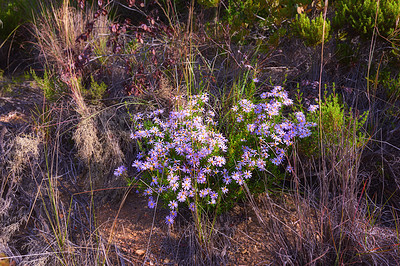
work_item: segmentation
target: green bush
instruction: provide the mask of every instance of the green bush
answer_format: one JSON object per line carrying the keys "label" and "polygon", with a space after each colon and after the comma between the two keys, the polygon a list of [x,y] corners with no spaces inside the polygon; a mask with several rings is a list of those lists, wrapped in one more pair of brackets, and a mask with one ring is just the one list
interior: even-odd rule
{"label": "green bush", "polygon": [[386,37],[392,34],[398,26],[398,20],[400,16],[400,1],[396,0],[383,0],[379,1],[379,7],[377,15],[377,0],[337,0],[335,4],[336,8],[336,15],[334,21],[336,26],[340,28],[348,26],[362,36],[369,37],[372,35],[375,23],[375,16],[376,18],[376,24],[380,34]]}
{"label": "green bush", "polygon": [[44,96],[46,100],[51,101],[55,101],[57,97],[57,96],[60,92],[58,89],[60,84],[56,84],[56,82],[53,77],[55,76],[50,73],[50,71],[46,70],[45,71],[42,78],[37,75],[35,71],[31,69],[30,73],[37,84],[43,91]]}
{"label": "green bush", "polygon": [[[323,129],[315,128],[313,134],[315,137],[320,131],[322,134],[322,139],[327,152],[340,146],[344,138],[349,145],[359,148],[365,144],[367,140],[367,135],[363,128],[366,122],[368,116],[368,112],[365,112],[359,116],[354,114],[353,110],[340,101],[339,97],[336,93],[334,88],[333,94],[328,95],[326,90],[318,111],[310,114],[307,118],[311,121],[317,123],[322,126]],[[300,146],[301,150],[307,155],[321,155],[319,148],[318,138],[312,137],[301,141]],[[321,121],[319,124],[320,114],[321,116]]]}
{"label": "green bush", "polygon": [[278,31],[285,22],[294,17],[297,12],[297,7],[311,4],[311,0],[247,0],[240,1],[232,0],[226,0],[226,8],[223,12],[223,21],[227,22],[231,29],[232,33],[234,33],[239,40],[241,40],[248,36],[252,29],[256,27],[262,27],[265,31],[265,35],[270,35]]}
{"label": "green bush", "polygon": [[[323,25],[324,21],[322,13],[317,17],[313,19],[308,18],[307,14],[302,13],[302,14],[296,16],[296,19],[292,26],[295,34],[303,39],[306,45],[311,46],[315,46],[322,43],[323,29]],[[331,28],[329,20],[326,20],[325,26],[325,30],[324,41],[325,43],[330,37],[330,32]]]}
{"label": "green bush", "polygon": [[46,1],[31,0],[33,1],[27,0],[2,0],[0,3],[0,41],[4,41],[18,26],[24,23],[31,21],[34,10],[38,10],[41,4],[45,5],[44,2]]}
{"label": "green bush", "polygon": [[0,4],[0,41],[1,41],[5,40],[10,33],[24,20],[24,17],[17,1],[2,1]]}
{"label": "green bush", "polygon": [[400,75],[395,76],[391,71],[386,70],[379,73],[378,83],[382,86],[388,97],[394,99],[398,99],[400,96]]}
{"label": "green bush", "polygon": [[91,76],[91,79],[90,88],[87,89],[83,91],[83,96],[90,99],[92,103],[97,104],[102,100],[107,89],[107,85],[103,82],[99,83],[95,81],[93,76]]}
{"label": "green bush", "polygon": [[209,7],[217,7],[220,2],[220,0],[197,0],[198,3],[204,6]]}

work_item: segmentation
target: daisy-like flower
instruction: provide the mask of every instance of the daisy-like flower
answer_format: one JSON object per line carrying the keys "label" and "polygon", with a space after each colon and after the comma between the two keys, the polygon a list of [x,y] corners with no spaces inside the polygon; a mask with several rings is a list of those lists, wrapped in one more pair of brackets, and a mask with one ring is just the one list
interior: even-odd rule
{"label": "daisy-like flower", "polygon": [[125,166],[121,165],[121,166],[115,169],[114,174],[114,175],[118,177],[122,175],[127,169]]}
{"label": "daisy-like flower", "polygon": [[168,215],[167,217],[166,215],[165,222],[168,226],[170,226],[174,223],[174,219],[175,217],[171,215]]}
{"label": "daisy-like flower", "polygon": [[195,208],[195,203],[193,202],[189,204],[189,208],[191,211],[195,211],[196,207]]}
{"label": "daisy-like flower", "polygon": [[200,96],[201,100],[205,103],[208,102],[209,98],[208,94],[206,93],[205,93]]}
{"label": "daisy-like flower", "polygon": [[183,190],[178,193],[177,199],[179,202],[183,202],[185,201],[187,197],[185,191],[184,192]]}
{"label": "daisy-like flower", "polygon": [[301,112],[297,112],[296,114],[295,112],[296,119],[300,122],[305,122],[305,117],[303,113]]}
{"label": "daisy-like flower", "polygon": [[308,107],[308,111],[312,113],[316,111],[319,107],[319,105],[311,105]]}
{"label": "daisy-like flower", "polygon": [[152,209],[156,206],[156,204],[153,199],[153,197],[149,197],[148,202],[148,206],[151,210]]}
{"label": "daisy-like flower", "polygon": [[179,188],[179,184],[177,182],[175,183],[170,184],[170,186],[171,190],[175,191]]}
{"label": "daisy-like flower", "polygon": [[[261,170],[263,171],[265,170],[265,166],[266,164],[264,160],[260,158],[260,160],[259,158],[256,162],[257,167]],[[268,153],[267,154],[268,156]]]}
{"label": "daisy-like flower", "polygon": [[236,179],[236,183],[240,185],[243,185],[244,181],[242,177],[241,176]]}
{"label": "daisy-like flower", "polygon": [[170,209],[174,210],[178,207],[178,203],[174,200],[172,201],[170,201],[168,205],[170,208]]}
{"label": "daisy-like flower", "polygon": [[208,189],[202,189],[201,191],[200,189],[199,195],[202,199],[203,198],[207,196],[208,194]]}
{"label": "daisy-like flower", "polygon": [[250,101],[246,99],[243,99],[239,101],[239,103],[245,113],[249,113],[254,109],[255,105]]}
{"label": "daisy-like flower", "polygon": [[293,104],[293,100],[288,98],[285,98],[283,101],[283,105],[288,106],[292,105]]}
{"label": "daisy-like flower", "polygon": [[184,177],[183,182],[187,182],[190,183],[191,182],[191,178],[189,176],[185,176],[187,177]]}
{"label": "daisy-like flower", "polygon": [[195,191],[192,189],[188,191],[188,197],[193,198],[195,194],[194,195]]}
{"label": "daisy-like flower", "polygon": [[252,174],[250,171],[245,171],[243,172],[243,176],[246,180],[247,179],[251,178]]}
{"label": "daisy-like flower", "polygon": [[249,124],[248,123],[247,128],[249,132],[253,132],[254,131],[256,126],[254,125],[256,124]]}
{"label": "daisy-like flower", "polygon": [[226,163],[226,159],[224,157],[220,156],[214,156],[214,165],[219,166],[217,167],[221,167]]}
{"label": "daisy-like flower", "polygon": [[221,189],[224,194],[225,194],[229,191],[228,190],[225,185],[224,187],[221,188],[223,189]]}
{"label": "daisy-like flower", "polygon": [[176,147],[175,146],[175,150],[178,155],[183,155],[184,151],[183,147],[180,145]]}
{"label": "daisy-like flower", "polygon": [[236,180],[240,178],[241,174],[238,172],[234,172],[231,177],[232,179],[236,181]]}
{"label": "daisy-like flower", "polygon": [[151,188],[147,188],[144,192],[144,194],[145,196],[150,195],[153,193],[152,189]]}
{"label": "daisy-like flower", "polygon": [[218,196],[218,193],[214,192],[215,191],[210,191],[209,196],[210,194],[211,199],[216,200]]}
{"label": "daisy-like flower", "polygon": [[271,161],[274,165],[278,165],[281,164],[282,160],[281,161],[278,157],[276,158],[271,159]]}
{"label": "daisy-like flower", "polygon": [[166,191],[167,188],[164,186],[159,186],[157,189],[157,193],[161,193],[165,191]]}
{"label": "daisy-like flower", "polygon": [[171,183],[176,183],[179,179],[179,177],[177,175],[171,174],[169,176],[168,174],[167,180]]}
{"label": "daisy-like flower", "polygon": [[266,99],[268,95],[268,93],[267,92],[263,92],[260,96],[262,99]]}
{"label": "daisy-like flower", "polygon": [[231,183],[231,177],[227,175],[226,174],[223,178],[223,182],[228,185],[229,184]]}
{"label": "daisy-like flower", "polygon": [[212,166],[208,165],[206,167],[202,169],[202,172],[207,173],[205,174],[210,174],[212,171],[211,167]]}
{"label": "daisy-like flower", "polygon": [[197,183],[202,184],[203,184],[207,181],[205,176],[204,173],[200,173],[198,177],[197,178]]}
{"label": "daisy-like flower", "polygon": [[171,209],[170,214],[172,217],[176,217],[177,215],[177,211],[176,210],[172,210]]}
{"label": "daisy-like flower", "polygon": [[183,183],[182,184],[182,188],[185,190],[189,190],[191,187],[191,182],[185,182]]}
{"label": "daisy-like flower", "polygon": [[152,182],[149,184],[152,186],[158,185],[158,182],[157,177],[153,176],[152,178]]}

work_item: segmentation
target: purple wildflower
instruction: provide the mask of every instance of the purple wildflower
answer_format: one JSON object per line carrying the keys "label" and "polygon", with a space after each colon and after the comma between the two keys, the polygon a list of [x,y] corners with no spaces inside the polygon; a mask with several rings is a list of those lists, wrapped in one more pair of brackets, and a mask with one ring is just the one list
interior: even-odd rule
{"label": "purple wildflower", "polygon": [[167,217],[166,215],[165,221],[168,226],[171,226],[174,222],[174,218],[176,217],[169,215]]}
{"label": "purple wildflower", "polygon": [[216,200],[218,196],[218,193],[214,192],[215,191],[210,191],[209,196],[210,194],[211,199],[212,199]]}
{"label": "purple wildflower", "polygon": [[316,111],[319,107],[319,105],[311,105],[308,107],[308,111],[312,113]]}
{"label": "purple wildflower", "polygon": [[121,165],[121,166],[115,169],[114,174],[114,175],[118,177],[122,175],[127,169],[125,166]]}
{"label": "purple wildflower", "polygon": [[151,195],[153,192],[151,188],[147,188],[144,192],[145,197],[147,195]]}
{"label": "purple wildflower", "polygon": [[153,197],[149,197],[148,202],[148,206],[151,210],[152,209],[156,206],[156,204],[153,199]]}
{"label": "purple wildflower", "polygon": [[186,195],[186,191],[182,190],[183,191],[178,192],[177,200],[180,202],[184,202],[185,201],[187,197]]}
{"label": "purple wildflower", "polygon": [[256,124],[249,124],[247,125],[247,129],[249,132],[253,132],[254,131],[256,126],[254,125]]}
{"label": "purple wildflower", "polygon": [[171,208],[170,209],[174,210],[175,209],[178,207],[178,203],[174,200],[173,201],[169,201],[171,202],[167,205]]}
{"label": "purple wildflower", "polygon": [[208,194],[208,189],[202,189],[201,191],[200,189],[199,195],[202,199],[203,198],[207,196]]}

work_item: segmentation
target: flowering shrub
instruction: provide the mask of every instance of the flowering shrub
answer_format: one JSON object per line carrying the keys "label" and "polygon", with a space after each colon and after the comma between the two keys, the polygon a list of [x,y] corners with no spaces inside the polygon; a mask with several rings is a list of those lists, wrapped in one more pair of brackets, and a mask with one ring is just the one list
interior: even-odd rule
{"label": "flowering shrub", "polygon": [[[303,112],[296,112],[293,119],[287,118],[283,116],[283,107],[292,105],[293,101],[288,97],[288,93],[280,86],[275,86],[271,92],[265,92],[261,94],[261,100],[256,104],[246,99],[242,99],[232,109],[232,113],[235,125],[230,134],[229,158],[231,158],[229,165],[234,165],[235,171],[232,177],[240,186],[244,180],[249,178],[253,172],[263,172],[277,167],[283,164],[287,151],[293,143],[296,137],[303,138],[307,137],[311,135],[310,127],[316,126],[316,123],[307,122]],[[291,166],[286,169],[291,171]],[[311,111],[316,111],[314,107]]]}
{"label": "flowering shrub", "polygon": [[[230,142],[220,133],[216,129],[215,113],[207,109],[208,96],[206,94],[189,97],[185,108],[170,113],[168,119],[162,119],[163,110],[158,110],[148,114],[139,113],[134,116],[136,131],[131,134],[131,138],[138,141],[143,152],[139,154],[132,166],[142,173],[139,184],[148,198],[148,208],[154,208],[157,202],[153,199],[156,195],[161,196],[170,209],[170,213],[165,220],[168,225],[173,224],[179,205],[187,205],[194,215],[200,215],[203,211],[218,208],[222,199],[227,202],[235,198],[256,171],[266,171],[270,165],[280,166],[285,158],[286,148],[292,144],[295,137],[305,138],[312,133],[309,128],[317,124],[306,122],[305,115],[301,112],[296,113],[294,122],[282,116],[282,107],[291,105],[292,101],[282,87],[277,86],[270,92],[266,92],[261,95],[261,101],[256,104],[246,99],[240,100],[237,105],[232,108],[232,113],[235,120],[235,127],[229,134]],[[126,168],[120,167],[115,170],[114,174],[118,176],[125,172]]]}
{"label": "flowering shrub", "polygon": [[219,201],[222,194],[227,193],[227,188],[218,176],[228,171],[224,167],[226,160],[223,156],[227,149],[227,140],[214,129],[217,123],[213,119],[214,115],[213,111],[206,111],[205,106],[208,100],[208,95],[192,96],[188,102],[186,108],[178,111],[171,112],[167,120],[163,121],[160,117],[163,111],[159,110],[147,115],[148,121],[144,120],[145,115],[137,114],[134,119],[137,123],[137,131],[131,135],[132,139],[140,140],[148,149],[146,154],[143,158],[139,157],[133,164],[136,169],[144,172],[142,185],[145,195],[149,196],[149,207],[154,205],[153,195],[160,194],[168,204],[171,212],[166,218],[166,224],[172,224],[177,213],[178,204],[186,204],[192,211],[196,211],[196,207],[204,208],[208,205],[214,206]]}

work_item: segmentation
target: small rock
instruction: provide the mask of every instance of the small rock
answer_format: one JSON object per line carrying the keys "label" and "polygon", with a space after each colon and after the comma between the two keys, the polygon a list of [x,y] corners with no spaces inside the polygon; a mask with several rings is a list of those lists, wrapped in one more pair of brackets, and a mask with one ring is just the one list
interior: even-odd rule
{"label": "small rock", "polygon": [[136,249],[135,253],[140,256],[146,253],[145,252],[144,250],[139,250],[141,249],[137,250]]}

